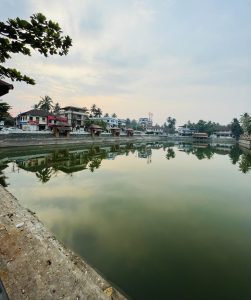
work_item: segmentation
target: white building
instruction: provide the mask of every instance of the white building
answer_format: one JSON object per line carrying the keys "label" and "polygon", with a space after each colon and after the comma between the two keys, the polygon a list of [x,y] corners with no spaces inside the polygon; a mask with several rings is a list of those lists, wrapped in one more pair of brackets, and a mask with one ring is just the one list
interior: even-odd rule
{"label": "white building", "polygon": [[138,123],[139,125],[144,127],[148,127],[152,126],[152,122],[149,118],[145,117],[141,118],[139,118]]}
{"label": "white building", "polygon": [[68,121],[69,124],[73,127],[79,126],[83,127],[84,125],[85,120],[88,118],[88,113],[83,109],[78,107],[70,106],[66,106],[60,110],[59,115],[62,116],[67,117]]}
{"label": "white building", "polygon": [[112,127],[118,127],[119,122],[118,119],[119,118],[109,117],[92,117],[89,119],[93,120],[102,121],[106,123],[107,123],[107,125],[108,129]]}
{"label": "white building", "polygon": [[195,130],[187,127],[188,126],[179,126],[177,132],[178,130],[178,134],[184,136],[189,136],[193,135],[194,132],[195,134]]}

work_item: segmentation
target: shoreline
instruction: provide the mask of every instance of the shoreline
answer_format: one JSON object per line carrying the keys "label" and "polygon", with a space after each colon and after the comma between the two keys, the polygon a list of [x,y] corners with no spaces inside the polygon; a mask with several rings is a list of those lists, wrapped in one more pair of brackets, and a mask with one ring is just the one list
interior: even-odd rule
{"label": "shoreline", "polygon": [[[48,134],[25,134],[12,134],[10,135],[0,135],[0,148],[20,147],[33,146],[49,146],[86,145],[105,144],[124,143],[147,142],[161,141],[172,142],[183,142],[194,143],[199,142],[190,137],[182,136],[166,136],[156,135],[152,136],[146,135],[136,135],[131,137],[123,136],[118,137],[108,136],[93,137],[84,135],[72,135],[68,138],[62,137],[57,138],[52,136],[48,136]],[[208,144],[212,143],[236,143],[235,139],[210,138],[203,142]]]}
{"label": "shoreline", "polygon": [[68,249],[55,238],[45,227],[39,220],[34,213],[22,207],[14,196],[0,185],[0,205],[1,209],[0,220],[0,277],[5,287],[7,293],[10,299],[105,299],[123,300],[128,299],[92,267],[81,258]]}

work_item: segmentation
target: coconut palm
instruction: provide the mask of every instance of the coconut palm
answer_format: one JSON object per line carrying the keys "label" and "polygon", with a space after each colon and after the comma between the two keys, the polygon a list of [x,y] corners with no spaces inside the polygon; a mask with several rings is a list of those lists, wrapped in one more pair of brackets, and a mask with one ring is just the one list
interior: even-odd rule
{"label": "coconut palm", "polygon": [[59,113],[59,112],[61,108],[58,102],[57,102],[54,107],[53,111],[55,114]]}
{"label": "coconut palm", "polygon": [[86,107],[84,107],[81,109],[85,112],[83,113],[86,113],[90,110]]}
{"label": "coconut palm", "polygon": [[102,110],[99,108],[97,108],[95,114],[95,116],[101,117],[102,115]]}
{"label": "coconut palm", "polygon": [[93,113],[91,114],[95,116],[97,108],[96,104],[93,104],[90,109],[90,112]]}
{"label": "coconut palm", "polygon": [[52,110],[54,108],[53,101],[54,100],[50,99],[52,98],[46,95],[43,99],[43,97],[40,98],[42,99],[39,103],[38,105],[40,109],[44,110],[48,112]]}

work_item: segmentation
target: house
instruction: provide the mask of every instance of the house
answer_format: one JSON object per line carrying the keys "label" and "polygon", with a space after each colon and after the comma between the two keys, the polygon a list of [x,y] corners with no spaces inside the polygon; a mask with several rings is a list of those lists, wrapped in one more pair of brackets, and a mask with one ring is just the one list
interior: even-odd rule
{"label": "house", "polygon": [[156,125],[154,126],[147,127],[147,128],[145,132],[147,134],[153,134],[157,135],[159,134],[163,134],[164,130],[162,126]]}
{"label": "house", "polygon": [[33,130],[37,131],[39,130],[43,130],[47,129],[47,118],[49,114],[48,112],[43,110],[37,109],[33,109],[19,114],[16,118],[16,126],[24,130]]}
{"label": "house", "polygon": [[121,128],[125,128],[126,126],[126,120],[124,119],[118,119],[118,126]]}
{"label": "house", "polygon": [[141,117],[143,118],[139,118],[138,123],[140,126],[145,127],[145,128],[150,127],[152,126],[152,122],[149,118],[145,117]]}
{"label": "house", "polygon": [[118,127],[118,118],[110,117],[92,117],[89,119],[97,121],[102,121],[106,123],[107,123],[107,128],[108,130],[113,127]]}
{"label": "house", "polygon": [[88,117],[88,113],[82,108],[71,106],[66,106],[60,110],[59,115],[62,117],[66,117],[68,120],[69,126],[70,124],[73,128],[78,127],[84,127],[84,123],[85,121]]}
{"label": "house", "polygon": [[195,129],[191,128],[189,128],[186,126],[179,126],[178,129],[178,134],[182,136],[191,136],[195,133]]}
{"label": "house", "polygon": [[208,139],[208,134],[206,133],[202,133],[203,132],[199,133],[194,133],[193,136],[193,140],[200,141],[207,141]]}
{"label": "house", "polygon": [[33,109],[26,112],[20,113],[16,118],[16,126],[24,130],[31,131],[39,131],[48,129],[52,129],[53,125],[54,127],[59,123],[63,123],[64,125],[68,125],[68,119],[65,117],[57,116],[40,109]]}
{"label": "house", "polygon": [[233,135],[231,131],[216,131],[218,132],[214,132],[211,136],[211,137],[216,138],[233,138]]}

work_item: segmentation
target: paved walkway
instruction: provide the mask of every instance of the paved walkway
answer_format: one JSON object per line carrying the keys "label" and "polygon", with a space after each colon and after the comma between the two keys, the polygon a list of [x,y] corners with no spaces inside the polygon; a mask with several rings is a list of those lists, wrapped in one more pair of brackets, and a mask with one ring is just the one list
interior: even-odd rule
{"label": "paved walkway", "polygon": [[29,299],[33,300],[64,299],[126,299],[93,269],[81,259],[58,242],[52,234],[46,230],[43,224],[38,220],[34,214],[21,207],[15,198],[0,185],[0,277],[3,282],[10,299],[11,300],[18,300]]}

